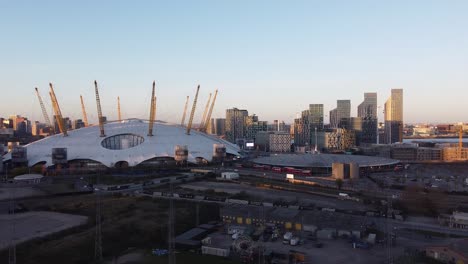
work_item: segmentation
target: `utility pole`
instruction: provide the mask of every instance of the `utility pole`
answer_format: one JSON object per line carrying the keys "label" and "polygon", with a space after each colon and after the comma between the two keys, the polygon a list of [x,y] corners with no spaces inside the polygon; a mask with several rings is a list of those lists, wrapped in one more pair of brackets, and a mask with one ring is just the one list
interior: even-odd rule
{"label": "utility pole", "polygon": [[[168,263],[171,264],[176,264],[175,249],[175,244],[174,223],[175,218],[174,211],[174,204],[173,197],[170,197],[169,202],[168,223],[168,255],[169,259]],[[170,193],[173,194],[173,186],[171,181],[170,186]]]}
{"label": "utility pole", "polygon": [[[99,262],[102,262],[103,258],[102,247],[102,240],[101,219],[101,211],[102,207],[101,192],[98,188],[96,195],[96,219],[95,240],[95,260]],[[96,186],[99,182],[99,172],[96,179]]]}
{"label": "utility pole", "polygon": [[11,227],[10,225],[11,231],[11,235],[9,249],[9,264],[16,264],[16,248],[15,239],[16,235],[15,224],[15,198],[14,189],[13,187],[10,191],[10,195],[11,199],[10,201],[11,219]]}

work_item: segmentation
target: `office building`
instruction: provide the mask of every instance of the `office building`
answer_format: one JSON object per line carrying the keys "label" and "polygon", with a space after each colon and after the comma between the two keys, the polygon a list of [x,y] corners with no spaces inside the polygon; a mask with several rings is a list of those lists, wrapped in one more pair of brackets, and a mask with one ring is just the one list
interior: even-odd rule
{"label": "office building", "polygon": [[390,144],[397,142],[402,142],[403,138],[403,89],[392,89],[390,98],[386,102],[384,107],[385,111],[385,143]]}
{"label": "office building", "polygon": [[349,128],[349,123],[351,107],[351,103],[350,100],[337,100],[337,107],[334,109],[330,111],[330,127],[333,128]]}
{"label": "office building", "polygon": [[245,120],[248,115],[248,111],[235,108],[231,108],[233,109],[227,109],[226,111],[225,128],[226,136],[226,140],[231,141],[229,142],[235,143],[237,139],[241,139],[244,138],[245,124]]}
{"label": "office building", "polygon": [[319,131],[323,130],[324,126],[324,108],[323,104],[309,104],[309,119],[310,129],[314,131],[316,127],[318,131]]}
{"label": "office building", "polygon": [[370,117],[377,118],[377,93],[364,93],[364,100],[358,107],[358,117]]}
{"label": "office building", "polygon": [[377,105],[377,93],[364,93],[364,100],[358,107],[358,116],[361,120],[361,131],[357,135],[357,145],[366,144],[373,144],[377,143],[378,135],[378,128]]}

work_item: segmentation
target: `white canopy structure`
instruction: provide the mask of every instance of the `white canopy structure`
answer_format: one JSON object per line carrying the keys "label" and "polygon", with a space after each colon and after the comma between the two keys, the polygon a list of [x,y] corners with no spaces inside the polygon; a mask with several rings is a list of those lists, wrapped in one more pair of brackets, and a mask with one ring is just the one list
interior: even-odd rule
{"label": "white canopy structure", "polygon": [[[148,136],[148,122],[138,119],[130,119],[117,122],[105,123],[105,129],[106,137],[100,137],[99,126],[92,126],[69,131],[67,138],[60,134],[51,136],[27,145],[27,157],[29,167],[45,161],[47,167],[52,165],[52,148],[67,148],[67,161],[78,160],[91,160],[99,162],[108,167],[113,167],[120,162],[127,162],[129,166],[135,166],[145,161],[158,157],[174,157],[176,145],[187,146],[188,152],[187,162],[195,163],[198,157],[209,161],[213,159],[214,145],[219,144],[226,148],[226,154],[238,156],[240,150],[238,146],[216,137],[196,131],[187,136],[185,127],[178,125],[161,122],[155,122],[153,136]],[[6,162],[11,159],[11,152],[3,157]]]}

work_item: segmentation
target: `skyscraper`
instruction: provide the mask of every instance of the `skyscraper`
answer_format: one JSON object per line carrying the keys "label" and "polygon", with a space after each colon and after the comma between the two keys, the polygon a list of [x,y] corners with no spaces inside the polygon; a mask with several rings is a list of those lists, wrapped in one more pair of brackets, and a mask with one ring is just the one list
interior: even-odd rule
{"label": "skyscraper", "polygon": [[316,127],[318,131],[319,131],[323,130],[324,124],[324,108],[323,104],[309,104],[309,122],[311,127],[309,128],[314,131]]}
{"label": "skyscraper", "polygon": [[349,126],[350,113],[351,109],[351,104],[350,100],[337,100],[337,107],[334,109],[330,111],[330,127],[333,128],[348,128]]}
{"label": "skyscraper", "polygon": [[364,100],[358,107],[358,117],[372,117],[377,118],[377,93],[364,93]]}
{"label": "skyscraper", "polygon": [[378,133],[377,103],[377,93],[364,93],[364,100],[358,107],[358,116],[361,120],[361,130],[356,135],[357,140],[359,144],[364,143],[373,144],[377,143]]}
{"label": "skyscraper", "polygon": [[294,122],[294,142],[295,146],[309,146],[311,137],[309,119],[310,121],[310,110],[303,110],[301,116],[295,119]]}
{"label": "skyscraper", "polygon": [[244,125],[245,119],[248,115],[248,111],[246,110],[242,110],[235,108],[231,108],[233,109],[227,109],[226,112],[225,128],[226,130],[226,140],[231,141],[229,142],[235,143],[236,139],[240,139],[244,137],[244,133],[245,127]]}
{"label": "skyscraper", "polygon": [[402,142],[403,138],[403,89],[392,89],[390,98],[386,101],[385,106],[385,143],[390,144],[397,142]]}

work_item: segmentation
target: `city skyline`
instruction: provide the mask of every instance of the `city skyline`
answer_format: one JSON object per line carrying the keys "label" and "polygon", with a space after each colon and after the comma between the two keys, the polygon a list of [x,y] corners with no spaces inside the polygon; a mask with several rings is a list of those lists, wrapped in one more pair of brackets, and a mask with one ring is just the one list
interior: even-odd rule
{"label": "city skyline", "polygon": [[[234,107],[245,109],[270,122],[277,119],[292,123],[296,115],[310,104],[324,104],[325,114],[332,110],[337,99],[351,99],[351,116],[357,116],[357,108],[365,91],[378,93],[379,120],[383,120],[383,104],[393,88],[405,88],[405,122],[412,123],[468,122],[468,107],[465,103],[468,78],[464,72],[468,55],[465,27],[468,21],[463,12],[468,4],[462,1],[449,4],[425,1],[381,3],[362,1],[354,3],[333,3],[304,2],[267,4],[261,1],[244,5],[211,2],[189,3],[183,8],[173,3],[114,4],[110,2],[70,4],[51,1],[25,4],[4,3],[0,26],[5,37],[0,46],[2,80],[0,84],[3,101],[0,107],[0,116],[18,114],[42,121],[40,110],[33,88],[38,86],[51,111],[47,90],[48,82],[53,83],[64,114],[72,119],[81,118],[79,95],[83,95],[92,122],[97,123],[92,82],[96,79],[100,84],[103,112],[110,119],[117,119],[117,95],[121,98],[123,118],[147,118],[150,94],[151,82],[156,79],[158,100],[158,118],[176,123],[180,120],[186,96],[193,98],[197,84],[201,85],[199,102],[205,104],[208,94],[219,88],[219,95],[212,117],[223,117],[225,109]],[[195,120],[200,120],[203,111],[199,105]]]}

